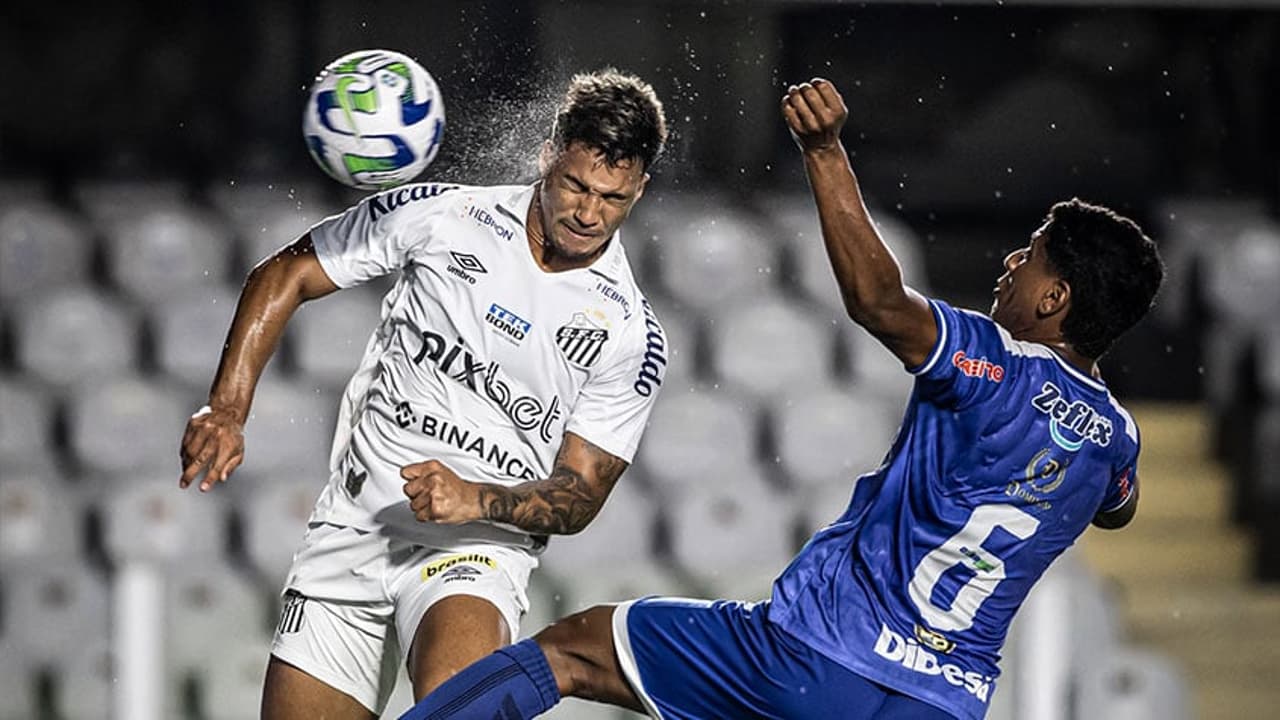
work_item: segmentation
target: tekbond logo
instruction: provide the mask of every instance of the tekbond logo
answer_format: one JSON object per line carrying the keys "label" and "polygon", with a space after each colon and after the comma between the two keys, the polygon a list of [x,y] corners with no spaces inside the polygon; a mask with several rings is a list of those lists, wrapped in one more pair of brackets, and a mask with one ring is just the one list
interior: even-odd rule
{"label": "tekbond logo", "polygon": [[497,563],[487,555],[473,553],[448,556],[424,565],[420,572],[420,577],[423,583],[452,568],[463,565],[476,565],[493,569],[498,567]]}
{"label": "tekbond logo", "polygon": [[477,281],[473,274],[487,274],[487,270],[481,262],[475,255],[451,251],[450,255],[453,261],[447,265],[446,271],[474,286]]}
{"label": "tekbond logo", "polygon": [[983,703],[988,701],[994,678],[972,671],[968,671],[958,665],[951,663],[940,663],[935,655],[927,650],[915,638],[905,638],[891,630],[882,624],[881,632],[874,647],[874,652],[886,660],[896,663],[909,670],[928,676],[941,676],[948,684],[963,689]]}
{"label": "tekbond logo", "polygon": [[513,312],[493,302],[485,316],[485,322],[501,336],[517,345],[525,338],[531,328],[531,323],[525,320]]}
{"label": "tekbond logo", "polygon": [[1040,393],[1030,402],[1036,409],[1050,418],[1049,430],[1051,438],[1056,445],[1070,452],[1077,452],[1086,440],[1105,448],[1109,444],[1113,431],[1112,423],[1108,418],[1098,413],[1088,404],[1079,400],[1068,402],[1059,388],[1051,382],[1045,382]]}
{"label": "tekbond logo", "polygon": [[584,313],[575,313],[568,324],[561,326],[556,333],[556,343],[570,363],[584,369],[591,368],[598,360],[609,335],[608,330],[599,327],[590,321]]}

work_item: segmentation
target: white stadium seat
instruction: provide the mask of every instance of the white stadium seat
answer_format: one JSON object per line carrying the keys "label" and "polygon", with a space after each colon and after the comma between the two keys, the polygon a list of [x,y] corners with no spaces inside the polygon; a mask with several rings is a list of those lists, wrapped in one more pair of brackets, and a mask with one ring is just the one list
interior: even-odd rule
{"label": "white stadium seat", "polygon": [[753,218],[720,206],[692,216],[672,219],[679,229],[671,232],[669,241],[661,242],[654,252],[661,282],[681,307],[697,311],[705,311],[726,303],[749,302],[759,293],[778,284],[778,249]]}
{"label": "white stadium seat", "polygon": [[109,593],[105,578],[88,566],[74,561],[55,564],[40,563],[5,569],[5,578],[3,615],[7,642],[31,663],[64,667],[97,642],[106,643],[109,629]]}
{"label": "white stadium seat", "polygon": [[234,248],[230,233],[209,214],[182,207],[173,207],[142,212],[108,229],[105,236],[108,262],[113,280],[121,290],[142,303],[159,303],[203,286],[219,285],[226,282]]}
{"label": "white stadium seat", "polygon": [[40,716],[35,669],[18,648],[10,646],[0,634],[0,720],[29,720]]}
{"label": "white stadium seat", "polygon": [[322,189],[313,183],[294,180],[276,182],[258,181],[221,185],[209,191],[213,204],[225,214],[241,241],[242,257],[246,267],[251,267],[281,247],[294,241],[320,220],[344,209],[335,206],[323,197]]}
{"label": "white stadium seat", "polygon": [[888,401],[876,394],[831,386],[821,386],[778,398],[772,407],[772,418],[780,463],[789,478],[801,486],[833,482],[849,482],[857,476],[875,470],[887,455],[902,417],[902,404]]}
{"label": "white stadium seat", "polygon": [[1232,237],[1215,252],[1205,254],[1205,299],[1220,318],[1234,325],[1255,327],[1272,319],[1276,308],[1280,308],[1280,236],[1280,226],[1269,223],[1259,223],[1243,229]]}
{"label": "white stadium seat", "polygon": [[337,416],[337,399],[310,383],[263,377],[259,384],[245,429],[245,457],[242,470],[269,481],[276,479],[301,479],[321,484],[328,479],[329,454]]}
{"label": "white stadium seat", "polygon": [[835,521],[845,512],[852,498],[857,479],[852,477],[846,479],[839,479],[807,485],[797,488],[795,492],[796,502],[799,508],[800,526],[806,537],[811,535]]}
{"label": "white stadium seat", "polygon": [[119,374],[133,366],[138,350],[138,319],[113,297],[87,288],[71,288],[51,293],[18,306],[13,316],[18,363],[32,375],[53,385],[66,386]]}
{"label": "white stadium seat", "polygon": [[723,472],[726,466],[735,467],[750,463],[756,452],[757,412],[752,400],[709,388],[697,388],[681,393],[664,392],[655,405],[637,457],[647,477],[651,479],[664,499],[672,499],[700,486],[728,481]]}
{"label": "white stadium seat", "polygon": [[[212,663],[232,654],[245,638],[266,635],[270,625],[265,599],[250,580],[217,558],[196,563],[174,565],[165,571],[165,610],[166,666],[174,673],[200,673]],[[261,660],[265,666],[266,655]]]}
{"label": "white stadium seat", "polygon": [[13,205],[0,212],[0,300],[18,301],[54,288],[78,285],[88,280],[93,244],[85,226],[69,213],[55,206],[42,203]]}
{"label": "white stadium seat", "polygon": [[307,377],[329,386],[343,387],[355,370],[380,322],[381,297],[368,288],[355,288],[335,293],[302,306],[291,320],[289,326],[297,368]]}
{"label": "white stadium seat", "polygon": [[148,381],[139,376],[125,375],[82,389],[68,403],[68,421],[71,449],[85,468],[112,474],[151,470],[170,470],[176,479],[181,470],[178,458],[178,450],[188,418],[196,409],[194,396],[169,385]]}
{"label": "white stadium seat", "polygon": [[868,332],[847,320],[840,329],[840,337],[846,348],[851,366],[853,383],[868,391],[896,401],[904,406],[913,388],[914,378],[906,369],[902,362]]}
{"label": "white stadium seat", "polygon": [[282,479],[274,482],[260,483],[250,476],[246,481],[245,492],[238,494],[237,502],[243,522],[244,543],[249,560],[270,586],[283,584],[292,561],[294,552],[300,548],[314,504],[325,484],[324,478],[308,479]]}
{"label": "white stadium seat", "polygon": [[204,666],[198,675],[202,690],[201,695],[202,700],[201,717],[207,720],[253,720],[259,717],[263,682],[271,650],[271,636],[263,634],[255,634],[241,630],[234,635],[235,640],[218,655],[206,655]]}
{"label": "white stadium seat", "polygon": [[222,554],[227,546],[227,515],[225,495],[216,490],[201,494],[196,485],[181,490],[177,483],[178,471],[171,474],[117,477],[102,487],[98,503],[102,509],[103,536],[107,553],[118,562],[133,560],[166,563],[176,566],[188,563],[206,563]]}
{"label": "white stadium seat", "polygon": [[1194,717],[1193,704],[1187,688],[1188,682],[1181,667],[1169,658],[1151,651],[1121,646],[1108,655],[1095,658],[1083,671],[1079,679],[1080,697],[1079,717],[1095,720],[1190,720]]}
{"label": "white stadium seat", "polygon": [[551,538],[547,549],[540,558],[541,569],[571,584],[581,574],[603,568],[624,570],[631,565],[645,562],[652,555],[656,516],[656,509],[652,500],[643,494],[636,484],[638,479],[627,471],[616,485],[600,511],[584,531],[574,535]]}
{"label": "white stadium seat", "polygon": [[669,307],[670,301],[662,297],[650,298],[650,302],[665,334],[666,346],[664,354],[666,361],[663,377],[663,394],[673,387],[686,387],[693,382],[697,374],[698,345],[700,341],[700,334],[696,319],[674,308]]}
{"label": "white stadium seat", "polygon": [[766,598],[772,580],[787,564],[796,550],[793,537],[794,513],[790,499],[769,487],[755,465],[722,468],[714,482],[704,483],[667,508],[672,520],[672,549],[675,562],[694,577],[708,584],[714,595],[746,599]]}
{"label": "white stadium seat", "polygon": [[35,389],[18,377],[0,377],[0,467],[14,468],[26,465],[30,460],[46,455],[51,444],[49,438],[52,431],[53,408],[49,397]]}
{"label": "white stadium seat", "polygon": [[59,477],[53,475],[6,470],[0,478],[0,568],[33,563],[74,561],[80,556],[83,532],[81,503],[73,496]]}
{"label": "white stadium seat", "polygon": [[72,195],[93,224],[100,228],[109,228],[153,209],[178,207],[188,203],[186,189],[181,182],[173,179],[154,179],[142,180],[105,179],[80,182],[72,190]]}
{"label": "white stadium seat", "polygon": [[[160,370],[188,385],[204,391],[210,386],[233,318],[238,300],[238,292],[227,284],[198,288],[171,299],[151,309],[153,331],[157,364]],[[268,365],[269,369],[278,364],[273,362]]]}
{"label": "white stadium seat", "polygon": [[715,377],[764,399],[792,393],[826,381],[833,371],[834,343],[835,334],[829,323],[808,309],[778,296],[764,293],[747,302],[723,306],[711,314],[708,320],[711,365]]}

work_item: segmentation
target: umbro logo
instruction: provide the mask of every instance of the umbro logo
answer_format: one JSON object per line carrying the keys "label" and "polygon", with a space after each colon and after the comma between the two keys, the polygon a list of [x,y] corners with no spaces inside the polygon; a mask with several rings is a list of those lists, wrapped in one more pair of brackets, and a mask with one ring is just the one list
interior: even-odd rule
{"label": "umbro logo", "polygon": [[487,273],[486,269],[479,259],[475,255],[451,251],[450,254],[453,259],[461,269],[469,272],[480,273]]}

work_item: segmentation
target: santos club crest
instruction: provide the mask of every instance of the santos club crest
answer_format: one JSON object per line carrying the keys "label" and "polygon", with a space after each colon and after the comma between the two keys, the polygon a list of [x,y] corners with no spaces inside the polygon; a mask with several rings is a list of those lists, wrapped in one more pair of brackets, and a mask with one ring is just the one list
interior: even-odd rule
{"label": "santos club crest", "polygon": [[582,313],[575,313],[569,323],[559,328],[556,333],[556,342],[570,363],[582,368],[590,368],[600,357],[604,344],[608,339],[608,330],[597,326]]}

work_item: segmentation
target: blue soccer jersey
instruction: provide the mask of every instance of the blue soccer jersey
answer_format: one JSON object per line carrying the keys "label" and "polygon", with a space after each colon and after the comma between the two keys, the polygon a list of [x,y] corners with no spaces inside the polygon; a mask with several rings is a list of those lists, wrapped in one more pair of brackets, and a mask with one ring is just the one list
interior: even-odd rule
{"label": "blue soccer jersey", "polygon": [[839,520],[817,533],[776,581],[768,619],[801,641],[856,673],[968,719],[984,717],[994,688],[999,652],[1016,611],[1047,566],[1079,536],[1099,510],[1114,510],[1135,498],[1139,444],[1136,424],[1100,381],[1079,371],[1045,345],[1016,341],[988,317],[932,301],[939,337],[926,363],[912,371],[917,378],[901,429],[882,467],[857,479],[850,504]]}

